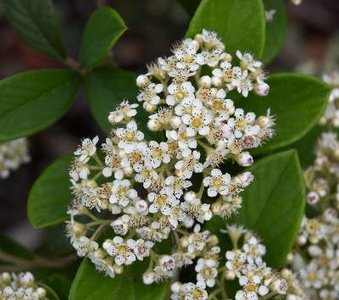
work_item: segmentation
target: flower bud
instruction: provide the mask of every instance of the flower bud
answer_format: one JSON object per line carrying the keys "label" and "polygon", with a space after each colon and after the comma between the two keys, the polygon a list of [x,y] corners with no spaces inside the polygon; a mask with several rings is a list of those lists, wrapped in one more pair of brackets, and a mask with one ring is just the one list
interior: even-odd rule
{"label": "flower bud", "polygon": [[138,87],[143,87],[145,86],[150,82],[148,77],[145,75],[139,75],[136,80],[136,83]]}
{"label": "flower bud", "polygon": [[268,84],[264,82],[260,83],[256,83],[254,86],[254,91],[257,95],[262,96],[267,96],[269,92],[270,88]]}
{"label": "flower bud", "polygon": [[312,191],[313,192],[308,193],[307,198],[307,202],[311,205],[312,205],[316,204],[319,200],[319,196],[316,192]]}
{"label": "flower bud", "polygon": [[246,167],[252,165],[254,161],[252,156],[251,156],[249,152],[241,152],[236,158],[237,163],[241,166]]}
{"label": "flower bud", "polygon": [[211,86],[212,82],[212,80],[210,76],[204,75],[206,76],[202,76],[199,81],[200,86],[209,88]]}

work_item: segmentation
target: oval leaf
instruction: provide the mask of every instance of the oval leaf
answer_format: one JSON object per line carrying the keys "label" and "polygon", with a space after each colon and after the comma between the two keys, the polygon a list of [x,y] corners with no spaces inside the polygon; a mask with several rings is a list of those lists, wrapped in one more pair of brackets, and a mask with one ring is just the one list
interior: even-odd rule
{"label": "oval leaf", "polygon": [[130,276],[118,275],[114,278],[107,277],[97,271],[92,263],[87,259],[85,259],[80,266],[72,285],[69,299],[72,300],[122,300],[120,299],[129,300],[163,300],[167,299],[168,288],[168,284],[162,284],[144,285],[141,280],[136,280]]}
{"label": "oval leaf", "polygon": [[0,83],[0,140],[7,140],[29,135],[39,131],[49,126],[59,119],[70,107],[77,93],[80,82],[76,73],[70,71],[52,70],[44,70],[42,71],[35,71],[18,74],[3,80]]}
{"label": "oval leaf", "polygon": [[261,97],[251,93],[248,98],[237,101],[245,111],[251,111],[259,115],[265,115],[269,107],[272,115],[276,116],[276,132],[275,136],[262,146],[253,151],[253,155],[277,149],[292,144],[301,138],[316,124],[326,108],[329,91],[329,87],[313,77],[290,73],[292,74],[278,74],[270,76],[268,83],[271,89],[267,97]]}
{"label": "oval leaf", "polygon": [[190,23],[186,36],[192,37],[204,29],[216,31],[226,45],[226,50],[232,54],[238,50],[250,52],[260,59],[264,47],[265,39],[265,18],[262,0],[202,0]]}
{"label": "oval leaf", "polygon": [[30,192],[28,202],[28,216],[31,223],[35,228],[41,228],[53,225],[64,221],[67,217],[66,211],[71,199],[70,182],[68,172],[71,160],[71,155],[66,155],[51,163],[35,182]]}
{"label": "oval leaf", "polygon": [[52,6],[49,0],[5,0],[5,12],[7,17],[12,25],[17,31],[26,43],[35,49],[44,54],[58,60],[63,60],[65,57],[65,52],[58,25],[54,15]]}
{"label": "oval leaf", "polygon": [[294,243],[299,230],[300,224],[303,216],[305,201],[305,195],[302,172],[296,152],[292,150],[276,154],[261,160],[248,169],[254,176],[254,181],[243,193],[243,205],[234,221],[254,230],[263,241],[267,248],[266,261],[273,267],[279,267],[283,266],[287,255]]}
{"label": "oval leaf", "polygon": [[282,47],[286,37],[288,31],[287,20],[285,5],[283,0],[264,0],[264,4],[266,12],[275,11],[273,15],[273,20],[266,20],[266,36],[265,45],[262,57],[262,62],[267,63],[273,60],[279,52]]}
{"label": "oval leaf", "polygon": [[115,10],[109,7],[102,7],[94,12],[91,16],[86,26],[81,44],[80,55],[80,60],[83,65],[89,68],[91,68],[101,63],[108,54],[110,50],[127,28],[123,20]]}

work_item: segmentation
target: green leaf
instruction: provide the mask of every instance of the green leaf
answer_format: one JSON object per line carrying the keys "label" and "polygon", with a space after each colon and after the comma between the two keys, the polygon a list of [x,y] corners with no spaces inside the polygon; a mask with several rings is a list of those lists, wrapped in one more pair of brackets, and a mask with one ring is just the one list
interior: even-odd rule
{"label": "green leaf", "polygon": [[262,61],[265,63],[272,61],[277,55],[282,47],[284,42],[287,35],[288,29],[286,12],[285,5],[283,0],[264,0],[265,11],[276,10],[272,21],[266,21],[266,37],[265,46],[262,57]]}
{"label": "green leaf", "polygon": [[66,211],[71,199],[70,182],[68,172],[70,165],[71,155],[65,155],[55,161],[49,166],[45,170],[35,182],[30,192],[28,202],[28,216],[31,223],[35,228],[41,228],[53,225],[64,221],[67,217]]}
{"label": "green leaf", "polygon": [[282,267],[288,253],[292,247],[297,236],[304,211],[305,199],[305,195],[302,171],[295,151],[291,150],[270,156],[259,161],[247,170],[254,174],[254,181],[243,193],[243,204],[238,215],[234,218],[233,222],[245,225],[246,227],[255,231],[263,241],[267,248],[267,253],[265,259],[271,267]]}
{"label": "green leaf", "polygon": [[144,285],[142,281],[134,279],[130,276],[122,275],[118,275],[114,278],[107,277],[97,271],[92,263],[87,258],[81,264],[71,288],[69,300],[122,300],[120,299],[127,300],[163,300],[167,299],[168,287],[167,283],[148,285]]}
{"label": "green leaf", "polygon": [[135,103],[137,94],[137,88],[135,82],[135,75],[130,72],[118,69],[108,68],[102,68],[91,71],[86,80],[86,93],[90,108],[95,118],[100,126],[105,132],[109,132],[113,126],[107,120],[109,114],[121,101],[125,99]]}
{"label": "green leaf", "polygon": [[[92,71],[86,78],[86,93],[90,108],[95,118],[102,129],[107,133],[114,127],[108,121],[108,115],[122,100],[129,100],[130,103],[137,103],[136,99],[138,91],[135,81],[136,77],[134,73],[114,68],[100,68]],[[141,104],[138,109],[138,113],[135,118],[139,128],[145,135],[147,139],[154,138],[160,139],[162,138],[161,134],[150,132],[147,127],[148,115]]]}
{"label": "green leaf", "polygon": [[197,10],[190,23],[186,36],[191,37],[200,32],[204,29],[216,31],[225,43],[227,52],[233,54],[238,50],[250,52],[256,56],[256,58],[260,58],[264,48],[265,40],[265,15],[262,0],[202,0]]}
{"label": "green leaf", "polygon": [[58,60],[63,60],[65,57],[65,52],[58,24],[54,15],[53,9],[50,0],[4,0],[5,6],[5,12],[8,19],[12,25],[17,31],[26,43],[35,49],[44,54]]}
{"label": "green leaf", "polygon": [[316,157],[315,154],[315,150],[318,138],[319,139],[321,135],[321,134],[324,130],[325,129],[318,125],[316,125],[301,139],[299,140],[290,147],[292,147],[297,150],[301,164],[302,168],[305,169],[311,165]]}
{"label": "green leaf", "polygon": [[270,76],[268,80],[271,89],[267,97],[261,97],[251,93],[248,98],[239,100],[236,103],[245,110],[254,112],[258,115],[265,115],[268,108],[270,108],[271,112],[276,118],[276,135],[262,146],[251,152],[254,154],[260,154],[290,145],[300,139],[316,124],[326,108],[329,91],[328,86],[313,77],[297,74],[287,74],[278,74]]}
{"label": "green leaf", "polygon": [[80,55],[80,60],[82,64],[88,68],[91,68],[101,63],[108,54],[110,50],[127,28],[123,20],[115,10],[109,7],[102,7],[95,11],[91,16],[86,26],[81,44]]}
{"label": "green leaf", "polygon": [[51,273],[53,274],[41,278],[41,281],[49,287],[52,288],[54,292],[58,295],[58,299],[64,299],[64,300],[68,299],[68,297],[71,285],[71,280],[65,276],[59,273]]}
{"label": "green leaf", "polygon": [[0,140],[9,140],[24,136],[30,135],[48,127],[58,120],[71,106],[78,90],[80,81],[76,73],[70,71],[54,70],[42,70],[22,73],[13,76],[0,81]]}

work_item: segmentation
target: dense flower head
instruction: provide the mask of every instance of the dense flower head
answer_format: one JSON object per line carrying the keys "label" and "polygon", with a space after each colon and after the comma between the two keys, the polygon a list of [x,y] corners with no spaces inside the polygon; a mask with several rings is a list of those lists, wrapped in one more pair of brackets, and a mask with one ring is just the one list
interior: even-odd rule
{"label": "dense flower head", "polygon": [[24,138],[6,142],[0,142],[0,178],[7,178],[10,174],[11,171],[18,169],[20,165],[26,163],[30,161],[30,157],[28,151],[28,147],[27,140]]}
{"label": "dense flower head", "polygon": [[319,139],[316,150],[316,157],[314,163],[305,172],[305,181],[308,189],[307,200],[308,205],[311,206],[314,212],[313,215],[305,215],[302,224],[300,233],[298,237],[296,249],[290,255],[290,263],[297,273],[296,274],[300,283],[300,288],[304,291],[305,297],[301,299],[315,300],[317,299],[334,300],[339,298],[339,259],[339,221],[338,217],[339,203],[339,141],[336,133],[332,132],[324,132]]}
{"label": "dense flower head", "polygon": [[29,272],[19,273],[19,274],[3,272],[4,273],[0,273],[0,300],[40,300],[47,299],[47,294],[45,289],[38,286],[33,275]]}
{"label": "dense flower head", "polygon": [[[210,287],[214,286],[219,265],[218,260],[220,249],[217,245],[217,237],[201,227],[215,215],[228,218],[237,212],[243,200],[239,194],[253,181],[253,176],[249,171],[234,175],[226,171],[225,161],[230,160],[245,168],[254,162],[249,150],[258,147],[273,135],[274,120],[269,111],[264,116],[258,116],[235,106],[229,95],[235,92],[245,97],[251,92],[264,96],[268,93],[269,87],[266,83],[262,64],[249,54],[236,51],[238,65],[233,65],[231,55],[225,52],[225,47],[214,32],[204,30],[192,39],[185,39],[174,47],[172,56],[158,59],[156,63],[149,66],[147,73],[138,77],[136,81],[139,91],[137,99],[149,115],[149,119],[140,121],[137,104],[125,100],[107,117],[113,128],[104,143],[98,145],[98,138],[85,138],[74,153],[75,157],[70,172],[74,199],[69,210],[70,219],[67,225],[67,233],[79,256],[86,256],[102,271],[111,276],[123,272],[124,266],[150,258],[149,266],[143,277],[145,283],[149,284],[173,277],[177,269],[190,264],[196,260],[197,284],[178,285],[175,289],[179,295],[185,291],[194,295],[193,299],[205,299],[206,293],[203,286]],[[154,246],[158,243],[171,237],[176,247],[166,255],[157,253]]]}
{"label": "dense flower head", "polygon": [[[267,298],[276,296],[279,300],[281,295],[288,298],[297,293],[294,285],[290,283],[292,274],[292,273],[285,270],[280,271],[271,269],[266,263],[263,258],[266,253],[266,248],[254,233],[238,226],[229,226],[226,231],[233,243],[234,249],[226,252],[226,260],[224,274],[225,278],[229,280],[236,279],[241,289],[238,290],[235,295],[235,300],[245,300]],[[242,240],[242,246],[238,245],[240,240]]]}

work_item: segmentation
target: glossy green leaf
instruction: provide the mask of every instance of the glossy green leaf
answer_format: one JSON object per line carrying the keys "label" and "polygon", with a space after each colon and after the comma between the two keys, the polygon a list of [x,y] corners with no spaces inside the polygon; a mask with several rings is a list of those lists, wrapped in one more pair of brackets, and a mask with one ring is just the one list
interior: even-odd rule
{"label": "glossy green leaf", "polygon": [[80,81],[76,73],[70,71],[52,70],[43,70],[21,73],[0,81],[0,140],[7,140],[30,135],[48,127],[58,120],[71,106],[77,93]]}
{"label": "glossy green leaf", "polygon": [[[100,126],[105,132],[109,132],[112,128],[112,126],[107,119],[110,112],[123,100],[129,100],[131,104],[137,102],[136,98],[138,89],[135,83],[135,74],[124,70],[109,68],[100,68],[92,71],[87,78],[86,83],[86,93],[90,108],[95,118]],[[144,133],[147,138],[153,137],[153,133],[149,132],[147,125],[148,117],[147,113],[143,110],[142,105],[140,105],[136,119],[139,127]]]}
{"label": "glossy green leaf", "polygon": [[264,0],[265,11],[268,12],[274,10],[273,19],[271,20],[267,20],[266,25],[266,36],[265,45],[262,57],[262,62],[267,63],[273,60],[279,52],[282,47],[284,42],[287,35],[288,29],[286,12],[285,5],[283,0]]}
{"label": "glossy green leaf", "polygon": [[63,60],[65,57],[65,52],[60,34],[59,27],[53,12],[53,8],[49,0],[4,0],[6,16],[12,25],[17,31],[26,43],[35,49],[44,54],[58,60]]}
{"label": "glossy green leaf", "polygon": [[[62,274],[53,272],[53,273],[48,275],[46,274],[43,278],[42,276],[41,281],[54,291],[55,295],[53,297],[57,299],[64,300],[68,299],[68,297],[71,285],[71,280]],[[55,296],[57,294],[57,298]]]}
{"label": "glossy green leaf", "polygon": [[298,233],[304,210],[305,200],[305,195],[302,172],[296,151],[291,150],[270,156],[259,161],[247,170],[254,174],[254,182],[242,193],[243,199],[243,205],[238,214],[233,221],[244,225],[248,228],[254,230],[262,239],[267,248],[266,261],[273,267],[279,267],[283,266],[287,255],[294,243],[296,237]]}
{"label": "glossy green leaf", "polygon": [[167,283],[148,285],[144,285],[140,279],[133,278],[132,276],[137,274],[125,275],[118,275],[114,278],[107,277],[97,271],[94,266],[89,260],[85,259],[80,266],[77,273],[71,288],[69,300],[122,300],[120,299],[129,300],[163,300],[167,299],[168,287]]}
{"label": "glossy green leaf", "polygon": [[115,10],[109,7],[102,7],[95,11],[91,16],[86,26],[81,44],[80,55],[80,60],[83,65],[89,68],[91,68],[101,63],[108,54],[110,50],[127,28],[123,20]]}
{"label": "glossy green leaf", "polygon": [[191,37],[205,29],[216,31],[226,45],[226,50],[232,54],[238,49],[242,51],[252,52],[257,58],[261,58],[265,43],[265,15],[262,0],[202,0],[190,23],[186,36]]}
{"label": "glossy green leaf", "polygon": [[237,105],[241,107],[246,111],[252,111],[259,115],[265,115],[269,107],[271,112],[276,119],[276,133],[274,137],[267,142],[261,147],[254,150],[253,154],[259,154],[290,145],[300,139],[316,124],[326,108],[329,91],[328,86],[313,77],[297,74],[284,74],[278,74],[270,76],[268,83],[271,89],[267,97],[261,97],[251,93],[248,98],[239,100],[237,101]]}
{"label": "glossy green leaf", "polygon": [[67,217],[66,211],[71,199],[70,182],[68,172],[70,167],[71,155],[65,155],[55,161],[50,166],[49,165],[35,182],[30,192],[28,202],[28,216],[31,223],[35,228],[40,228],[50,226],[64,221]]}
{"label": "glossy green leaf", "polygon": [[318,125],[316,125],[301,139],[299,140],[295,143],[291,145],[291,149],[292,147],[297,150],[300,161],[303,169],[305,169],[310,166],[314,162],[315,156],[315,150],[318,138],[319,139],[321,135],[321,134],[324,130],[325,129]]}

